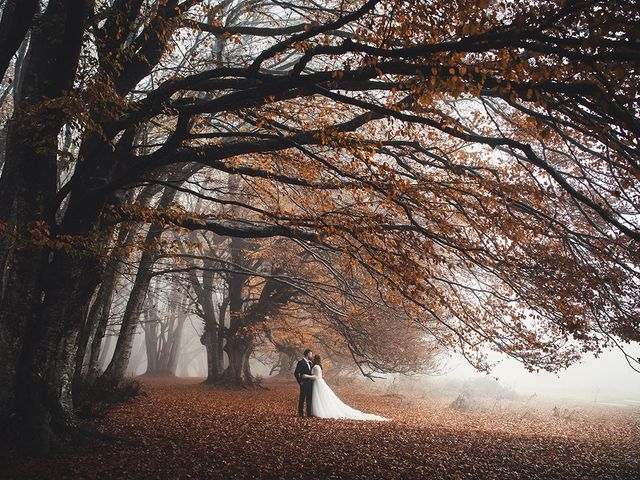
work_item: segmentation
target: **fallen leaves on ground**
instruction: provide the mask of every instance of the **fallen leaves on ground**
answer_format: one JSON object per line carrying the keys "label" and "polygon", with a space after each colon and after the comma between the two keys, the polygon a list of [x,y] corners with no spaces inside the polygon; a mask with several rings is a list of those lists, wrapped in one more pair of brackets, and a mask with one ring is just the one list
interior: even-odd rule
{"label": "fallen leaves on ground", "polygon": [[295,415],[297,388],[295,384],[271,384],[268,390],[229,390],[201,384],[194,380],[145,381],[146,396],[136,398],[111,410],[106,417],[94,422],[98,429],[122,439],[111,443],[94,441],[44,459],[36,459],[15,451],[1,451],[2,478],[47,479],[138,478],[180,479],[197,478],[279,478],[295,479],[322,478],[363,479],[381,478],[522,479],[640,479],[640,413],[639,409],[587,408],[576,410],[568,417],[553,415],[550,407],[499,410],[459,411],[448,408],[446,403],[431,399],[417,399],[407,395],[386,395],[348,386],[337,387],[336,392],[348,403],[359,409],[393,418],[393,422],[369,422],[299,418]]}

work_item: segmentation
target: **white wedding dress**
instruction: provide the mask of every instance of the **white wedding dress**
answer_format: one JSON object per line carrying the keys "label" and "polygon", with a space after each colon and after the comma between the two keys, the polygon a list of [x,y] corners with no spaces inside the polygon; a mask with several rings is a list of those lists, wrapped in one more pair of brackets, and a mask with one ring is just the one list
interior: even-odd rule
{"label": "white wedding dress", "polygon": [[312,377],[314,381],[312,392],[312,415],[316,417],[325,418],[332,418],[362,420],[374,420],[387,421],[390,419],[377,415],[364,413],[349,406],[342,402],[327,384],[322,377],[322,370],[319,365],[315,365],[312,369]]}

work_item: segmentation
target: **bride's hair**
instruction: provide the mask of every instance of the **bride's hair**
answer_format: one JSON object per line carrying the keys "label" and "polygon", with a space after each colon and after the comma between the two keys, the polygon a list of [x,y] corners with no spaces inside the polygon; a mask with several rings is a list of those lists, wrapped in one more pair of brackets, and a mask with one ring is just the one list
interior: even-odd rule
{"label": "bride's hair", "polygon": [[321,358],[319,354],[315,354],[313,360],[314,365],[320,365],[322,368]]}

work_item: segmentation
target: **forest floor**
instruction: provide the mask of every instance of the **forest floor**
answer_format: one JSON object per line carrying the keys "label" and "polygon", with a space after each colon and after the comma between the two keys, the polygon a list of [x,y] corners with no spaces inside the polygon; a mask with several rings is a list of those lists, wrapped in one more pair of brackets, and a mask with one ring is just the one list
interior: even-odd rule
{"label": "forest floor", "polygon": [[351,385],[341,385],[334,388],[344,401],[359,409],[393,418],[392,422],[365,422],[300,418],[295,415],[298,388],[294,383],[268,384],[269,390],[226,390],[185,380],[144,380],[145,395],[115,406],[104,417],[91,421],[99,429],[120,439],[107,443],[95,440],[39,460],[13,450],[0,450],[0,477],[20,479],[150,478],[165,479],[207,478],[368,479],[380,478],[489,479],[640,479],[640,408],[584,407],[554,414],[551,407],[535,407],[460,411],[449,408],[445,402],[408,395],[373,393]]}

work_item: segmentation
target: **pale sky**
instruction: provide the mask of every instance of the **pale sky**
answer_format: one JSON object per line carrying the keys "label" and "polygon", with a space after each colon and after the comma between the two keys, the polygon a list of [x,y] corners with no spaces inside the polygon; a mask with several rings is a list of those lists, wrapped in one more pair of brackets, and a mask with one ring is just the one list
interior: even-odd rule
{"label": "pale sky", "polygon": [[[596,400],[601,402],[631,400],[640,401],[640,373],[632,370],[619,350],[615,349],[604,353],[597,359],[593,355],[585,356],[582,361],[557,374],[547,373],[529,373],[515,360],[496,354],[489,358],[493,360],[504,358],[492,371],[491,377],[497,377],[502,385],[519,393],[528,394],[536,393],[543,396],[562,397],[592,401]],[[488,376],[486,374],[477,372],[462,358],[453,356],[447,363],[445,377],[469,379]],[[640,345],[636,344],[628,347],[627,352],[636,357],[640,357]]]}

